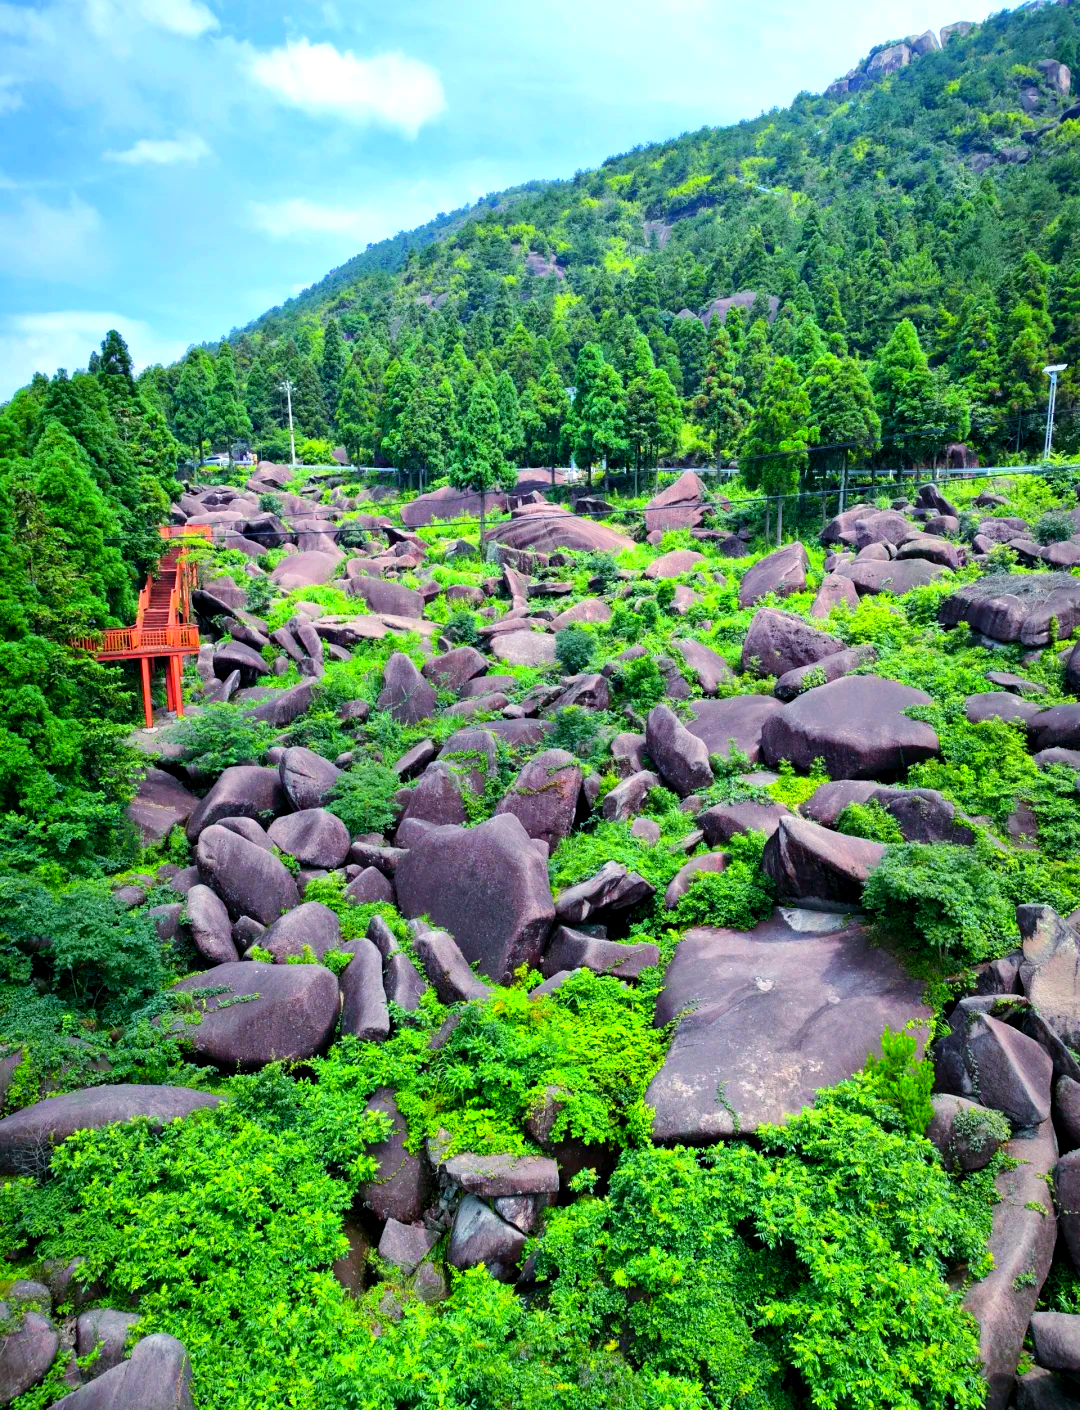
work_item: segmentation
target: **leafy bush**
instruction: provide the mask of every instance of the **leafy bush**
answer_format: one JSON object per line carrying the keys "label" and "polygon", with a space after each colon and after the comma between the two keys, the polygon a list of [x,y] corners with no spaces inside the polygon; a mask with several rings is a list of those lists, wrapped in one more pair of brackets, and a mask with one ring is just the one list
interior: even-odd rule
{"label": "leafy bush", "polygon": [[572,624],[556,634],[556,658],[565,675],[578,675],[587,671],[595,653],[595,641],[593,634],[578,624]]}
{"label": "leafy bush", "polygon": [[475,614],[470,610],[462,608],[454,611],[450,614],[444,629],[444,634],[458,646],[474,645],[478,639],[478,633]]}
{"label": "leafy bush", "polygon": [[1052,511],[1041,514],[1033,529],[1033,536],[1039,544],[1046,545],[1069,540],[1077,531],[1077,526],[1071,515],[1064,511]]}
{"label": "leafy bush", "polygon": [[291,727],[286,738],[287,745],[305,747],[331,761],[353,747],[353,740],[342,721],[334,710],[322,708],[310,709],[298,718]]}
{"label": "leafy bush", "polygon": [[184,760],[207,775],[216,776],[226,768],[243,763],[259,763],[275,738],[276,730],[273,725],[244,715],[236,706],[228,703],[208,705],[201,715],[186,717],[174,727],[174,741],[182,747]]}
{"label": "leafy bush", "polygon": [[877,1059],[872,1053],[868,1056],[865,1072],[869,1089],[880,1099],[897,1109],[912,1135],[922,1135],[933,1118],[934,1110],[931,1098],[934,1081],[934,1066],[927,1058],[916,1059],[917,1041],[914,1035],[902,1031],[894,1035],[887,1025],[882,1035],[882,1059]]}
{"label": "leafy bush", "polygon": [[265,617],[276,597],[276,590],[274,585],[268,577],[256,577],[248,580],[246,602],[247,611],[261,618]]}
{"label": "leafy bush", "polygon": [[327,806],[328,810],[343,821],[351,836],[363,833],[385,833],[396,824],[399,808],[393,796],[402,785],[400,778],[390,767],[367,760],[359,760],[343,773],[336,783]]}
{"label": "leafy bush", "polygon": [[666,692],[666,683],[653,657],[648,655],[627,662],[620,667],[616,677],[618,685],[625,691],[633,705],[642,713],[646,713],[664,700]]}
{"label": "leafy bush", "polygon": [[903,844],[904,838],[898,823],[879,801],[872,799],[865,804],[851,803],[842,810],[836,821],[836,831],[843,834],[888,844]]}
{"label": "leafy bush", "polygon": [[277,493],[264,493],[259,496],[258,502],[260,511],[280,517],[285,512],[283,498]]}
{"label": "leafy bush", "polygon": [[581,559],[581,564],[591,576],[600,579],[598,591],[604,595],[609,594],[618,581],[619,567],[613,554],[597,551],[586,555]]}
{"label": "leafy bush", "polygon": [[559,709],[555,714],[552,729],[546,740],[547,747],[561,749],[575,754],[583,760],[588,760],[596,751],[601,742],[598,738],[601,722],[594,712],[578,706],[569,706]]}
{"label": "leafy bush", "polygon": [[776,887],[761,869],[761,859],[766,839],[762,832],[734,834],[726,845],[730,858],[727,868],[719,873],[701,871],[694,876],[687,891],[671,913],[671,923],[677,927],[708,925],[747,930],[769,917],[776,902]]}
{"label": "leafy bush", "polygon": [[822,759],[815,759],[809,774],[805,776],[796,775],[793,767],[788,760],[780,760],[777,771],[780,776],[777,782],[767,786],[766,791],[772,798],[790,808],[795,808],[810,798],[829,778]]}

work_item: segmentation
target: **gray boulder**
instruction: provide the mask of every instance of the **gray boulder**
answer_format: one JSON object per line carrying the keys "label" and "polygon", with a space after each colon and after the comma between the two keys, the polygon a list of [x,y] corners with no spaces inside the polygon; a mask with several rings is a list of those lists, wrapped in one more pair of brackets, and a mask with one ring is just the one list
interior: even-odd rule
{"label": "gray boulder", "polygon": [[377,702],[377,709],[388,711],[400,724],[413,725],[434,715],[437,709],[436,690],[421,674],[406,654],[399,652],[394,654],[387,660],[383,674],[383,687]]}
{"label": "gray boulder", "polygon": [[425,680],[437,688],[459,693],[465,685],[487,672],[488,660],[472,646],[464,646],[428,659],[421,668],[421,673]]}
{"label": "gray boulder", "polygon": [[340,948],[354,957],[338,977],[342,1000],[341,1023],[341,1036],[353,1036],[365,1041],[383,1041],[389,1036],[390,1022],[382,976],[383,958],[371,940],[363,938],[344,943]]}
{"label": "gray boulder", "polygon": [[224,827],[210,826],[200,834],[196,854],[199,876],[203,884],[210,886],[224,901],[231,917],[250,916],[265,925],[272,925],[284,912],[298,905],[299,897],[294,879],[280,861],[269,852]]}
{"label": "gray boulder", "polygon": [[301,747],[293,747],[286,750],[279,763],[279,773],[282,787],[293,809],[299,811],[321,808],[328,799],[340,776],[340,771],[326,759],[309,749]]}
{"label": "gray boulder", "polygon": [[147,848],[165,840],[174,826],[184,825],[199,803],[193,794],[171,775],[159,769],[149,768],[139,782],[135,797],[126,809],[126,815],[136,828],[143,846]]}
{"label": "gray boulder", "polygon": [[801,815],[824,827],[834,827],[842,811],[851,803],[864,804],[879,791],[879,785],[873,780],[844,779],[821,785],[815,792],[800,808]]}
{"label": "gray boulder", "polygon": [[243,817],[226,817],[219,820],[216,825],[231,831],[253,843],[268,852],[273,852],[274,845],[266,831],[254,819]]}
{"label": "gray boulder", "polygon": [[129,1360],[122,1362],[54,1404],[67,1410],[195,1410],[190,1391],[191,1367],[184,1345],[171,1336],[159,1333],[144,1338],[137,1343]]}
{"label": "gray boulder", "polygon": [[470,1151],[440,1162],[439,1170],[447,1179],[467,1192],[480,1198],[491,1199],[528,1195],[557,1195],[559,1188],[559,1170],[556,1161],[546,1156],[479,1155]]}
{"label": "gray boulder", "polygon": [[860,597],[884,593],[895,596],[903,595],[915,588],[929,584],[941,576],[945,569],[924,559],[905,559],[885,562],[861,560],[839,566],[837,572],[853,582]]}
{"label": "gray boulder", "polygon": [[704,741],[709,757],[715,754],[727,761],[733,748],[745,756],[752,766],[762,761],[762,732],[766,721],[783,708],[780,701],[770,696],[744,695],[721,700],[695,701],[688,707],[693,718],[686,725],[687,731]]}
{"label": "gray boulder", "polygon": [[461,771],[452,763],[437,761],[429,765],[413,790],[407,795],[408,801],[398,827],[396,838],[400,845],[406,843],[414,829],[408,826],[409,822],[418,821],[441,826],[465,823],[467,815],[462,795],[463,785],[468,786],[468,773]]}
{"label": "gray boulder", "polygon": [[884,855],[885,847],[881,844],[860,838],[845,836],[793,815],[780,817],[777,829],[767,841],[762,859],[762,869],[776,884],[782,896],[804,902],[813,901],[859,906],[865,881]]}
{"label": "gray boulder", "polygon": [[386,1262],[394,1266],[407,1276],[413,1274],[438,1240],[438,1234],[429,1230],[420,1222],[404,1224],[390,1217],[385,1224],[378,1247],[378,1254]]}
{"label": "gray boulder", "polygon": [[644,968],[660,963],[660,951],[656,945],[649,943],[623,944],[576,931],[563,924],[555,929],[540,966],[541,972],[546,979],[561,971],[584,967],[598,974],[611,974],[623,979],[637,979]]}
{"label": "gray boulder", "polygon": [[1053,1094],[1055,1122],[1060,1136],[1063,1151],[1068,1152],[1080,1148],[1080,1082],[1068,1076],[1059,1076],[1055,1084]]}
{"label": "gray boulder", "polygon": [[379,1220],[394,1219],[405,1225],[417,1222],[434,1196],[434,1177],[424,1147],[415,1155],[406,1148],[407,1126],[396,1104],[392,1090],[385,1087],[377,1089],[367,1104],[366,1110],[382,1113],[391,1120],[391,1132],[383,1141],[372,1144],[366,1152],[378,1162],[378,1177],[360,1188],[360,1198]]}
{"label": "gray boulder", "polygon": [[[1073,1392],[1072,1383],[1050,1371],[1038,1366],[1018,1376],[1015,1382],[1015,1410],[1075,1410],[1080,1403]],[[945,26],[942,30],[955,28],[955,26]]]}
{"label": "gray boulder", "polygon": [[967,1172],[983,1169],[988,1165],[999,1148],[1012,1135],[1009,1123],[1001,1114],[962,1097],[951,1094],[941,1093],[933,1095],[934,1116],[925,1133],[927,1138],[940,1152],[946,1169],[958,1169]]}
{"label": "gray boulder", "polygon": [[711,786],[713,778],[707,747],[703,741],[684,727],[671,709],[664,705],[657,705],[649,713],[646,724],[646,749],[665,784],[682,797],[686,797],[697,790]]}
{"label": "gray boulder", "polygon": [[555,907],[556,917],[564,925],[580,924],[593,915],[606,910],[626,909],[654,894],[655,888],[637,873],[630,872],[620,863],[609,861],[593,876],[561,892]]}
{"label": "gray boulder", "polygon": [[781,1122],[811,1103],[816,1089],[841,1081],[863,1067],[869,1052],[880,1052],[880,1034],[886,1025],[896,1032],[911,1020],[930,1017],[920,998],[922,989],[885,950],[874,946],[860,925],[847,925],[827,935],[795,931],[779,913],[748,932],[706,927],[686,931],[667,969],[654,1020],[658,1027],[679,1019],[666,1061],[644,1097],[655,1110],[653,1133],[657,1141],[704,1145],[733,1134],[753,1132],[760,1124]]}
{"label": "gray boulder", "polygon": [[650,791],[661,784],[657,774],[647,770],[642,770],[625,778],[605,795],[601,810],[605,820],[623,822],[638,813],[644,805]]}
{"label": "gray boulder", "polygon": [[417,619],[422,617],[425,604],[422,594],[397,583],[379,578],[362,575],[349,579],[347,591],[365,601],[373,613]]}
{"label": "gray boulder", "polygon": [[7,1405],[39,1382],[52,1364],[60,1345],[60,1336],[50,1318],[35,1310],[22,1311],[5,1300],[0,1303],[0,1381],[0,1404]]}
{"label": "gray boulder", "polygon": [[[124,1084],[91,1088],[44,1099],[0,1120],[0,1171],[7,1173],[37,1173],[43,1147],[60,1143],[77,1130],[94,1129],[143,1116],[162,1122],[184,1117],[197,1108],[217,1106],[220,1097],[182,1087]],[[206,982],[203,976],[195,976],[199,981]]]}
{"label": "gray boulder", "polygon": [[975,832],[968,826],[957,819],[957,807],[939,792],[931,789],[893,789],[879,788],[870,797],[895,819],[906,842],[934,843],[938,842],[969,847],[975,840]]}
{"label": "gray boulder", "polygon": [[791,810],[780,802],[759,802],[748,800],[737,803],[716,805],[698,815],[697,822],[703,833],[706,841],[710,847],[720,846],[737,833],[759,831],[770,837],[775,833],[782,817],[791,816]]}
{"label": "gray boulder", "polygon": [[218,679],[224,681],[235,671],[239,671],[243,685],[250,686],[262,675],[267,673],[269,668],[258,651],[238,640],[233,640],[215,648],[213,659],[213,670]]}
{"label": "gray boulder", "polygon": [[835,653],[809,665],[798,667],[787,672],[778,679],[774,688],[776,698],[785,702],[793,700],[806,689],[834,680],[853,672],[878,658],[874,646],[867,644]]}
{"label": "gray boulder", "polygon": [[442,1004],[452,1004],[465,1001],[484,1001],[491,996],[491,989],[476,977],[454,939],[447,931],[425,927],[417,930],[413,943],[413,949]]}
{"label": "gray boulder", "polygon": [[1066,572],[990,575],[963,586],[941,603],[938,620],[948,628],[965,621],[972,631],[998,642],[1019,642],[1026,647],[1040,647],[1049,644],[1051,619],[1057,618],[1057,639],[1068,637],[1080,622],[1080,580]]}
{"label": "gray boulder", "polygon": [[[199,1024],[182,1026],[183,1037],[192,1045],[197,1058],[227,1071],[253,1071],[275,1061],[300,1061],[326,1049],[338,1019],[339,989],[333,973],[319,965],[292,965],[244,962],[216,967],[213,976],[214,986],[225,985],[226,993],[207,997]],[[204,975],[193,975],[177,983],[176,990],[189,991],[207,987]]]}
{"label": "gray boulder", "polygon": [[1027,722],[1040,713],[1042,707],[1036,702],[1023,699],[1010,692],[981,692],[966,698],[965,704],[965,715],[970,723],[979,723],[989,719],[996,718],[1007,721],[1020,720]]}
{"label": "gray boulder", "polygon": [[739,591],[739,603],[742,608],[749,607],[770,593],[782,598],[804,590],[806,586],[806,572],[809,567],[809,560],[802,543],[795,542],[784,546],[763,558],[747,570],[741,581]]}
{"label": "gray boulder", "polygon": [[301,903],[274,922],[258,939],[259,947],[270,952],[275,963],[284,965],[291,956],[301,956],[305,945],[310,947],[317,960],[321,960],[327,951],[340,948],[341,936],[339,919],[336,913],[322,903],[312,901]]}
{"label": "gray boulder", "polygon": [[126,1341],[129,1330],[140,1321],[138,1314],[107,1308],[96,1308],[79,1314],[76,1326],[76,1352],[79,1358],[86,1357],[101,1343],[97,1358],[84,1374],[88,1380],[95,1379],[123,1362]]}
{"label": "gray boulder", "polygon": [[302,866],[334,870],[343,864],[351,846],[349,831],[338,817],[322,808],[310,808],[278,818],[269,827],[269,840],[282,851],[296,858]]}
{"label": "gray boulder", "polygon": [[427,915],[433,923],[450,931],[469,964],[478,963],[481,972],[496,983],[507,983],[520,965],[537,963],[555,914],[545,862],[515,815],[503,814],[470,829],[449,826],[432,828],[396,867],[395,882],[399,908],[407,919]]}
{"label": "gray boulder", "polygon": [[213,965],[236,962],[239,958],[232,936],[232,926],[225,903],[207,886],[201,884],[192,887],[187,896],[185,907],[187,919],[192,938],[198,950]]}
{"label": "gray boulder", "polygon": [[1036,1362],[1044,1369],[1080,1372],[1080,1315],[1051,1312],[1033,1312],[1030,1323],[1030,1331],[1034,1345]]}
{"label": "gray boulder", "polygon": [[1025,905],[1017,908],[1017,918],[1023,938],[1024,957],[1019,973],[1023,991],[1048,1025],[1069,1048],[1080,1049],[1080,941],[1075,930],[1048,905]]}
{"label": "gray boulder", "polygon": [[393,884],[380,869],[370,866],[361,871],[345,888],[345,895],[352,902],[359,905],[380,902],[394,904],[395,896]]}
{"label": "gray boulder", "polygon": [[468,1194],[459,1205],[451,1233],[447,1259],[451,1266],[462,1270],[483,1264],[491,1276],[502,1282],[515,1282],[523,1254],[526,1237],[519,1229],[504,1220],[485,1203],[474,1196]]}
{"label": "gray boulder", "polygon": [[764,607],[755,613],[743,643],[741,669],[763,677],[770,676],[781,677],[798,668],[815,664],[828,657],[845,651],[844,642],[811,626],[800,616]]}
{"label": "gray boulder", "polygon": [[820,584],[810,611],[811,616],[818,619],[827,619],[835,607],[843,607],[853,612],[857,607],[859,600],[857,589],[852,581],[837,572],[828,572]]}
{"label": "gray boulder", "polygon": [[693,857],[680,868],[665,890],[664,903],[666,909],[673,909],[686,894],[694,881],[699,875],[711,873],[718,874],[726,870],[729,859],[726,853],[715,851]]}
{"label": "gray boulder", "polygon": [[707,696],[715,696],[720,684],[734,680],[734,674],[724,657],[702,643],[690,638],[675,641],[672,643],[682,656],[686,664],[695,674],[702,693]]}
{"label": "gray boulder", "polygon": [[518,818],[529,837],[544,841],[551,852],[571,830],[579,804],[582,782],[582,769],[576,758],[565,750],[553,749],[541,752],[527,763],[496,808],[496,815],[512,814]]}
{"label": "gray boulder", "polygon": [[1029,742],[1031,750],[1042,753],[1053,748],[1063,748],[1069,750],[1080,748],[1080,703],[1052,707],[1034,714],[1028,721]]}
{"label": "gray boulder", "polygon": [[251,818],[276,815],[285,811],[288,805],[277,770],[249,765],[238,765],[226,769],[190,815],[186,831],[189,842],[196,843],[204,829],[226,817],[241,816]]}
{"label": "gray boulder", "polygon": [[797,768],[808,772],[817,758],[821,758],[831,779],[873,778],[886,781],[903,773],[913,764],[936,756],[941,751],[937,737],[930,725],[909,718],[903,712],[913,706],[931,704],[931,697],[924,692],[875,676],[847,676],[807,691],[767,721],[762,732],[763,753],[773,768],[786,758]]}

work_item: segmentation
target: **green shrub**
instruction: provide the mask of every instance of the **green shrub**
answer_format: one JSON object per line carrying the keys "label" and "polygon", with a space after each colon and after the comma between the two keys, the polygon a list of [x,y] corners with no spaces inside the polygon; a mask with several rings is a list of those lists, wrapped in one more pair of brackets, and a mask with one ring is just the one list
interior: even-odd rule
{"label": "green shrub", "polygon": [[283,498],[277,493],[264,493],[259,496],[258,502],[260,511],[280,517],[285,512]]}
{"label": "green shrub", "polygon": [[616,676],[617,683],[625,691],[633,705],[642,713],[646,713],[664,700],[667,684],[651,654],[628,661],[621,665]]}
{"label": "green shrub", "polygon": [[572,624],[556,634],[556,658],[565,675],[578,675],[587,671],[595,653],[595,641],[593,634],[578,624]]}
{"label": "green shrub", "polygon": [[779,777],[778,781],[767,786],[766,791],[774,800],[794,809],[807,800],[825,783],[829,781],[822,759],[815,759],[809,774],[805,776],[797,775],[789,760],[780,760],[777,770]]}
{"label": "green shrub", "polygon": [[462,608],[454,610],[450,615],[444,629],[444,633],[451,641],[460,646],[473,645],[479,640],[475,614],[470,610]]}
{"label": "green shrub", "polygon": [[1077,531],[1077,526],[1071,515],[1064,511],[1051,510],[1042,514],[1033,528],[1033,536],[1039,544],[1046,545],[1069,540]]}
{"label": "green shrub", "polygon": [[882,1059],[877,1059],[872,1053],[868,1056],[865,1072],[869,1087],[879,1099],[894,1107],[900,1114],[912,1135],[922,1135],[933,1118],[934,1110],[931,1098],[934,1082],[934,1066],[928,1058],[916,1059],[917,1041],[914,1035],[902,1031],[894,1035],[887,1025],[882,1035]]}
{"label": "green shrub", "polygon": [[594,712],[578,706],[568,706],[558,710],[554,716],[553,727],[546,740],[546,746],[573,753],[583,760],[589,760],[602,742],[597,738],[602,724]]}
{"label": "green shrub", "polygon": [[384,834],[395,825],[400,810],[393,796],[402,786],[400,778],[390,767],[367,760],[358,760],[337,779],[326,808],[343,821],[351,836],[366,833]]}
{"label": "green shrub", "polygon": [[679,928],[706,925],[745,930],[750,929],[770,916],[776,901],[776,887],[761,869],[761,859],[766,839],[762,832],[734,834],[726,845],[730,858],[727,868],[721,873],[701,871],[694,876],[687,891],[670,914],[671,923]]}
{"label": "green shrub", "polygon": [[597,590],[603,595],[610,594],[618,581],[619,567],[613,554],[598,551],[587,554],[578,562],[593,577],[601,579]]}
{"label": "green shrub", "polygon": [[261,618],[266,617],[277,594],[275,587],[269,578],[264,576],[249,579],[247,587],[246,604],[247,611]]}
{"label": "green shrub", "polygon": [[847,805],[838,816],[835,827],[836,831],[843,834],[888,844],[903,844],[904,838],[898,823],[879,801],[872,799],[864,804],[852,803]]}
{"label": "green shrub", "polygon": [[242,763],[259,763],[276,736],[275,727],[268,723],[248,717],[231,703],[210,704],[199,716],[186,717],[173,728],[174,741],[183,749],[183,760],[204,773],[215,777],[226,768]]}

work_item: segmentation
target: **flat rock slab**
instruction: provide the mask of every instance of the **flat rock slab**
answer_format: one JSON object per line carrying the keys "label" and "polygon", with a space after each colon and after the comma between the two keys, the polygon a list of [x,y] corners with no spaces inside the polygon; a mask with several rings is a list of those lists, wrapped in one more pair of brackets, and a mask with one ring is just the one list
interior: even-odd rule
{"label": "flat rock slab", "polygon": [[1057,617],[1057,639],[1067,637],[1080,621],[1080,580],[1067,573],[1046,573],[990,575],[964,586],[941,603],[938,614],[939,621],[947,627],[966,622],[972,631],[999,642],[1016,642],[1033,647],[1044,646],[1050,641],[1050,619]]}
{"label": "flat rock slab", "polygon": [[78,1130],[93,1129],[143,1116],[164,1122],[186,1116],[196,1108],[216,1106],[221,1099],[214,1095],[183,1087],[123,1084],[114,1086],[90,1088],[44,1099],[0,1120],[0,1170],[15,1174],[43,1142],[59,1143]]}
{"label": "flat rock slab", "polygon": [[809,560],[804,547],[801,543],[795,542],[784,546],[763,558],[747,570],[741,581],[739,591],[739,603],[741,607],[749,607],[770,593],[782,598],[805,589]]}
{"label": "flat rock slab", "polygon": [[665,1062],[644,1097],[655,1110],[653,1132],[655,1140],[700,1145],[785,1119],[812,1102],[815,1090],[842,1081],[864,1066],[869,1053],[880,1054],[880,1036],[886,1024],[895,1032],[914,1019],[928,1019],[931,1011],[921,1003],[922,983],[909,977],[888,953],[871,945],[864,929],[855,923],[829,935],[798,932],[778,913],[749,932],[707,927],[687,931],[668,967],[654,1022],[662,1027],[684,1011]]}
{"label": "flat rock slab", "polygon": [[851,580],[860,596],[884,593],[896,596],[902,595],[917,587],[924,586],[941,576],[945,569],[924,559],[905,559],[886,562],[870,560],[863,560],[839,566],[837,572]]}
{"label": "flat rock slab", "polygon": [[727,761],[733,748],[744,755],[752,766],[760,763],[762,758],[761,738],[766,721],[783,709],[782,702],[770,696],[744,695],[721,700],[695,701],[688,707],[693,718],[686,723],[686,729],[705,743],[709,755],[717,754]]}
{"label": "flat rock slab", "polygon": [[150,768],[139,782],[135,797],[126,809],[127,816],[137,829],[143,846],[148,847],[164,840],[174,826],[185,824],[199,802],[194,795],[171,775],[161,770]]}
{"label": "flat rock slab", "polygon": [[492,656],[511,665],[540,667],[556,663],[556,638],[553,634],[528,630],[502,633],[493,638],[491,644]]}
{"label": "flat rock slab", "polygon": [[180,981],[174,989],[188,991],[225,986],[225,992],[195,1000],[200,1009],[205,1004],[199,1024],[184,1024],[180,1030],[199,1058],[226,1070],[255,1070],[273,1061],[305,1060],[322,1050],[330,1040],[338,1019],[339,989],[334,975],[321,965],[294,965],[241,962],[217,966],[209,975],[197,974]]}

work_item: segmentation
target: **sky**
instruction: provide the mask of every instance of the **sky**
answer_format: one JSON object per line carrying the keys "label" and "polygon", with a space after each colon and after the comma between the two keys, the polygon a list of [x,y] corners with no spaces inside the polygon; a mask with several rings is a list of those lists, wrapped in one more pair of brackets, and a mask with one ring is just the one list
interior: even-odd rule
{"label": "sky", "polygon": [[127,337],[137,364],[175,359],[193,342],[215,339],[292,296],[371,243],[528,179],[565,177],[636,145],[784,106],[801,90],[820,92],[880,42],[960,20],[982,20],[990,6],[939,0],[756,0],[550,0],[529,7],[498,0],[294,0],[285,9],[263,0],[0,0],[0,398],[7,398],[35,372],[80,367],[111,326]]}

